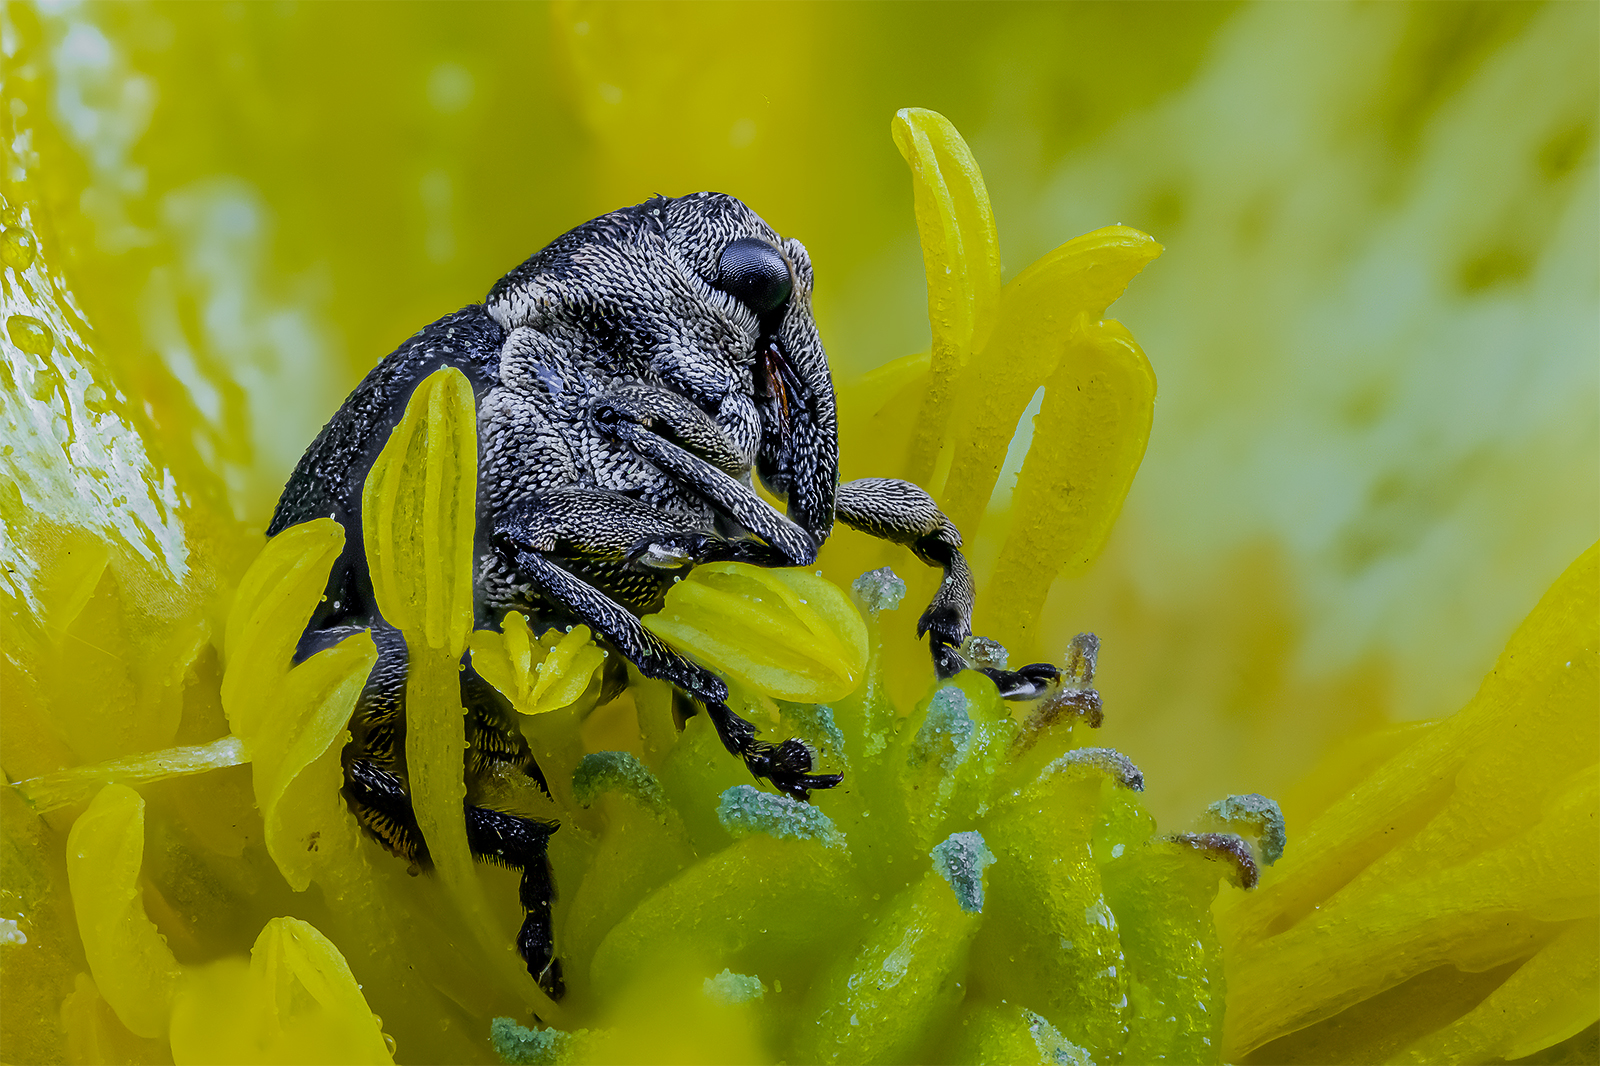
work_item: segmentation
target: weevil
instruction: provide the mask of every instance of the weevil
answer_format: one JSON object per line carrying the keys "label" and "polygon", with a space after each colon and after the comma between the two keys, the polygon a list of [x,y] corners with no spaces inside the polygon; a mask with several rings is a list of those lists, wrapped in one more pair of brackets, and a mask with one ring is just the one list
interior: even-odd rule
{"label": "weevil", "polygon": [[[799,740],[769,744],[728,707],[725,681],[664,645],[640,623],[675,580],[697,564],[728,559],[772,567],[810,565],[836,521],[903,545],[944,576],[919,624],[941,678],[962,670],[975,589],[958,533],[924,490],[905,481],[870,477],[841,484],[834,391],[827,358],[811,313],[812,263],[800,242],[782,238],[737,198],[703,192],[678,198],[659,197],[592,219],[558,238],[495,283],[485,299],[428,325],[375,366],[311,444],[288,481],[267,533],[331,514],[348,538],[296,654],[302,659],[360,629],[372,629],[380,656],[358,701],[343,759],[345,800],[363,827],[389,851],[423,868],[430,862],[409,799],[405,758],[406,642],[379,614],[366,564],[360,509],[364,481],[419,381],[442,366],[457,366],[473,384],[477,407],[476,625],[496,629],[508,610],[524,611],[542,629],[581,622],[647,677],[667,680],[705,709],[725,746],[757,776],[797,799],[838,784],[840,775],[814,773],[812,754]],[[555,825],[477,806],[471,783],[488,769],[509,765],[545,784],[508,702],[464,663],[460,693],[468,716],[466,831],[474,855],[519,869],[524,920],[517,943],[530,972],[553,998],[564,991],[549,915],[553,886],[546,850]],[[1023,699],[1041,694],[1059,675],[1048,663],[1011,671],[984,668],[1006,696]],[[781,513],[755,491],[754,478],[785,506]]]}

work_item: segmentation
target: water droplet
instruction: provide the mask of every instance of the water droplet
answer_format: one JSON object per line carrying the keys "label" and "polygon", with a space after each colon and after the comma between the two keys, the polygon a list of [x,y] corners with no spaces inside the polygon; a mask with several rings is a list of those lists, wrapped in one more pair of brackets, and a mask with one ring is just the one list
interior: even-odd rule
{"label": "water droplet", "polygon": [[0,235],[0,261],[17,270],[24,270],[33,262],[37,250],[35,238],[30,231],[18,226],[9,226]]}
{"label": "water droplet", "polygon": [[84,403],[87,409],[96,414],[103,414],[110,410],[110,403],[106,392],[100,385],[92,383],[84,390]]}
{"label": "water droplet", "polygon": [[12,315],[7,320],[7,332],[13,344],[22,351],[35,355],[43,359],[50,355],[54,342],[53,332],[42,322],[30,316],[22,315]]}

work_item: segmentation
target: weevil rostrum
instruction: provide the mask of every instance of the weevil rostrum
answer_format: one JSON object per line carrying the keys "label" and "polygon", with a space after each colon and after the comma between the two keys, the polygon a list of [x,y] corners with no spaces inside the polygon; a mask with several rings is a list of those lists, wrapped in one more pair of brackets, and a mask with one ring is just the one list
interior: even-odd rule
{"label": "weevil rostrum", "polygon": [[[300,660],[360,629],[371,628],[380,655],[357,704],[343,758],[345,800],[363,828],[394,854],[425,868],[430,862],[409,798],[404,742],[407,653],[403,635],[380,616],[366,564],[360,512],[364,480],[419,382],[442,366],[458,367],[471,381],[477,402],[476,626],[496,629],[509,609],[525,612],[537,629],[582,623],[647,676],[669,681],[708,713],[724,745],[756,775],[796,799],[840,783],[839,775],[813,773],[813,755],[799,740],[768,744],[728,706],[725,681],[670,649],[640,624],[674,580],[699,563],[732,560],[773,567],[810,565],[837,519],[865,533],[905,545],[944,577],[919,623],[940,678],[963,670],[974,593],[959,534],[921,487],[880,477],[839,483],[835,402],[830,369],[811,312],[812,263],[800,242],[782,238],[738,199],[714,192],[651,200],[601,216],[562,235],[497,282],[484,300],[431,323],[375,366],[313,441],[286,484],[268,533],[330,514],[345,527],[347,542],[296,654]],[[564,991],[549,918],[553,884],[545,848],[556,825],[472,805],[472,777],[508,765],[544,782],[507,700],[466,664],[460,689],[468,720],[466,835],[472,851],[520,870],[524,918],[517,944],[530,972],[553,998]],[[983,668],[1009,698],[1039,696],[1059,675],[1048,663],[1010,671]],[[753,477],[786,506],[781,514],[754,491]],[[617,688],[625,675],[613,669],[607,683]]]}

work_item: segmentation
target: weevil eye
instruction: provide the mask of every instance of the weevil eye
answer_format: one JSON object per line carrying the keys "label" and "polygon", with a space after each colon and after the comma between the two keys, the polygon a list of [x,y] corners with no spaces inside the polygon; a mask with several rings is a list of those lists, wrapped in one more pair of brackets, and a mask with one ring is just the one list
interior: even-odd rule
{"label": "weevil eye", "polygon": [[779,309],[788,301],[793,289],[793,280],[788,263],[777,249],[770,244],[757,238],[740,238],[729,243],[721,254],[717,287],[739,300],[759,316],[764,316]]}

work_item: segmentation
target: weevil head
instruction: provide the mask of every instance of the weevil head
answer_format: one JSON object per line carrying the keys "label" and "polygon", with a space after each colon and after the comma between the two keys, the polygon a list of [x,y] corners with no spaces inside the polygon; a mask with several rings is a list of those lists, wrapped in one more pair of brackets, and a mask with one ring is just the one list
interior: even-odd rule
{"label": "weevil head", "polygon": [[787,504],[789,517],[822,541],[831,530],[838,471],[837,423],[831,373],[811,312],[813,276],[809,255],[798,241],[781,237],[740,200],[710,191],[677,198],[658,198],[593,219],[562,236],[495,284],[486,305],[503,329],[533,328],[580,352],[601,383],[632,380],[665,386],[692,400],[723,427],[765,486]]}

